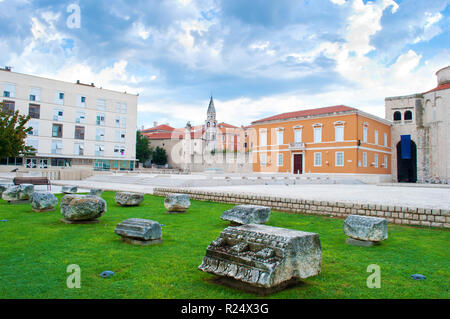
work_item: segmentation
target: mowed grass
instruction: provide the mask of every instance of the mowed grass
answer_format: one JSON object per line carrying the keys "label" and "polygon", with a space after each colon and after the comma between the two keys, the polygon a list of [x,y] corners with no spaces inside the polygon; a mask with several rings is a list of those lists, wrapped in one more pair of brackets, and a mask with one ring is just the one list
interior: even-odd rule
{"label": "mowed grass", "polygon": [[[79,225],[62,223],[58,207],[55,212],[33,213],[29,204],[10,205],[0,199],[0,220],[9,220],[0,224],[0,298],[262,298],[237,290],[212,283],[214,276],[198,270],[208,244],[217,237],[228,224],[220,219],[221,213],[234,205],[194,201],[186,214],[170,215],[165,213],[163,198],[147,195],[141,206],[125,208],[116,206],[113,192],[104,192],[103,197],[107,202],[109,208],[98,224]],[[449,298],[449,245],[450,235],[448,230],[389,225],[389,238],[377,247],[360,247],[346,245],[342,227],[343,220],[324,217],[294,214],[273,211],[268,225],[319,233],[322,246],[322,270],[321,275],[306,279],[302,284],[264,298]],[[163,224],[163,243],[155,246],[136,246],[123,243],[114,232],[117,223],[132,217],[156,220]],[[69,289],[65,283],[69,275],[66,271],[69,264],[78,264],[81,268],[81,289]],[[378,264],[381,268],[381,289],[369,289],[366,284],[367,277],[371,274],[366,271],[369,264]],[[425,275],[428,279],[420,281],[412,280],[409,275],[417,273]],[[116,275],[104,279],[98,275],[105,270],[112,270]]]}

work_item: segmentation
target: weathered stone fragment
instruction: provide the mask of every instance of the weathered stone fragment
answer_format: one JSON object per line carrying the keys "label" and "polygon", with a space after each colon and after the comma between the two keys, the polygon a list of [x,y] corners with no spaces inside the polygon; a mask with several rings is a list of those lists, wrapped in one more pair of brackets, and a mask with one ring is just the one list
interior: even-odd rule
{"label": "weathered stone fragment", "polygon": [[99,196],[100,198],[103,192],[103,190],[101,189],[90,189],[90,190],[89,194],[92,195]]}
{"label": "weathered stone fragment", "polygon": [[221,217],[222,220],[230,221],[233,224],[238,224],[240,225],[245,224],[265,224],[269,220],[270,214],[270,208],[265,206],[251,205],[238,205],[233,208],[224,212]]}
{"label": "weathered stone fragment", "polygon": [[208,246],[205,256],[199,270],[227,278],[223,283],[247,290],[251,290],[253,286],[262,290],[256,292],[269,293],[283,288],[288,284],[319,274],[321,269],[321,246],[318,234],[256,224],[248,224],[235,227],[229,227],[222,231],[219,237]]}
{"label": "weathered stone fragment", "polygon": [[76,194],[78,190],[77,186],[62,186],[61,192],[65,194]]}
{"label": "weathered stone fragment", "polygon": [[53,211],[57,205],[58,201],[57,197],[53,194],[49,192],[34,192],[31,196],[30,200],[32,208],[34,211],[38,212]]}
{"label": "weathered stone fragment", "polygon": [[120,236],[121,236],[123,241],[134,244],[145,245],[157,244],[162,242],[162,235],[161,226],[158,222],[151,220],[135,218],[131,218],[121,222],[116,226],[115,233]]}
{"label": "weathered stone fragment", "polygon": [[107,206],[105,200],[97,196],[91,195],[79,195],[69,194],[62,197],[60,208],[61,212],[64,217],[63,222],[70,223],[75,223],[98,222],[96,219],[103,215],[106,211]]}
{"label": "weathered stone fragment", "polygon": [[14,185],[12,184],[0,184],[0,197],[3,193],[3,192],[7,190],[9,186],[10,187]]}
{"label": "weathered stone fragment", "polygon": [[364,216],[354,215],[349,215],[345,220],[343,226],[344,233],[351,238],[358,240],[367,241],[378,242],[387,239],[388,235],[387,230],[387,220],[384,218]]}
{"label": "weathered stone fragment", "polygon": [[7,188],[2,194],[2,198],[6,201],[13,203],[16,202],[27,201],[29,200],[31,195],[34,191],[34,185],[30,184],[24,184],[20,185],[14,185]]}
{"label": "weathered stone fragment", "polygon": [[138,206],[144,199],[144,194],[128,192],[116,192],[115,195],[115,199],[116,203],[120,206]]}
{"label": "weathered stone fragment", "polygon": [[168,194],[166,198],[165,197],[164,205],[168,213],[181,213],[186,211],[190,206],[190,199],[189,195],[185,194]]}

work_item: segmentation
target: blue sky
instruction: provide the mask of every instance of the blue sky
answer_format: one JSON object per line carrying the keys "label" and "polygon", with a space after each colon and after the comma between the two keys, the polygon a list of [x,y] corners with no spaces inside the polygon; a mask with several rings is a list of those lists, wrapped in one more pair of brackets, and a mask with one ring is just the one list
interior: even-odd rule
{"label": "blue sky", "polygon": [[[140,94],[138,126],[150,127],[154,121],[180,127],[189,122],[199,124],[204,121],[210,93],[214,95],[218,119],[235,125],[248,125],[251,121],[278,113],[325,106],[344,104],[384,117],[384,97],[423,92],[436,86],[435,71],[450,64],[450,0],[379,0],[375,1],[347,0],[151,0],[124,1],[91,0],[65,1],[33,0],[0,0],[0,65],[11,65],[14,71],[35,74],[67,81],[94,82],[97,86]],[[81,28],[69,28],[67,7],[75,2],[81,9]]]}

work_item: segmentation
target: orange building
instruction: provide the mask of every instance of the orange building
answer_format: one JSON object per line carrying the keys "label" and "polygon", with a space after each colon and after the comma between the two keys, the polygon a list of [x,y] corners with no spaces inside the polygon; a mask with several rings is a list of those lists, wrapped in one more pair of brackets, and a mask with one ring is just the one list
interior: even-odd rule
{"label": "orange building", "polygon": [[285,113],[258,120],[252,123],[256,135],[253,150],[253,172],[276,172],[300,174],[312,174],[334,176],[347,176],[356,175],[362,180],[370,182],[391,181],[391,123],[386,120],[347,106],[340,105],[328,107]]}

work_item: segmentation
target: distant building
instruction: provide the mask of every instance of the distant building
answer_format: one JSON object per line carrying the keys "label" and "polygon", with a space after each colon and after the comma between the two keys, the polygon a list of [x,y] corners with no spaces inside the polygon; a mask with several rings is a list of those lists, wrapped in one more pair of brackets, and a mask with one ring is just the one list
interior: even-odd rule
{"label": "distant building", "polygon": [[436,72],[438,82],[437,87],[424,93],[419,93],[405,96],[389,97],[385,98],[385,105],[386,119],[393,121],[392,132],[392,141],[393,149],[392,158],[393,162],[392,169],[393,178],[399,182],[423,182],[450,183],[450,65]]}
{"label": "distant building", "polygon": [[258,172],[305,174],[310,176],[355,177],[366,182],[374,182],[391,181],[391,139],[390,132],[391,122],[348,106],[335,106],[285,113],[273,116],[252,122],[256,137],[256,144],[252,151],[254,156],[253,171]]}
{"label": "distant building", "polygon": [[14,111],[19,110],[19,114],[30,115],[31,119],[27,124],[33,128],[26,139],[26,143],[34,147],[37,151],[36,155],[23,158],[1,158],[1,165],[17,165],[29,168],[45,168],[67,166],[84,166],[102,170],[130,170],[134,169],[136,138],[137,112],[138,96],[95,87],[94,84],[72,83],[54,80],[36,76],[17,73],[6,68],[0,70],[0,83],[2,90],[2,101],[9,110]]}
{"label": "distant building", "polygon": [[[250,127],[238,127],[223,122],[218,123],[216,116],[216,112],[213,97],[211,97],[209,103],[205,121],[203,125],[192,126],[189,121],[184,128],[175,128],[171,127],[167,124],[163,125],[158,125],[154,122],[154,127],[142,130],[141,133],[150,139],[151,147],[155,148],[158,146],[164,148],[168,155],[168,167],[181,169],[189,171],[204,171],[210,169],[216,169],[224,171],[245,171],[250,172],[251,168],[248,161],[245,167],[229,156],[225,159],[224,154],[244,153],[249,151],[249,136],[254,136],[248,133]],[[228,161],[230,165],[225,164]]]}

